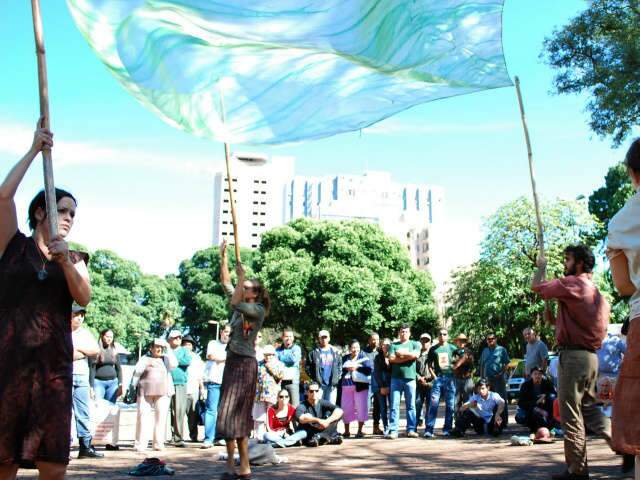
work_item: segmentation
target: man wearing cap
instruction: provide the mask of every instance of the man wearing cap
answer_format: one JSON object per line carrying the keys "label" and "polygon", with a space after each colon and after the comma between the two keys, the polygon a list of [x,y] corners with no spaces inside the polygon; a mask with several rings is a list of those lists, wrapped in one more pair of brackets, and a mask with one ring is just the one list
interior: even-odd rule
{"label": "man wearing cap", "polygon": [[445,401],[445,420],[443,428],[443,436],[449,436],[453,425],[453,420],[455,407],[456,389],[456,385],[453,373],[453,364],[457,349],[454,345],[448,343],[448,329],[440,328],[438,335],[438,343],[431,348],[429,352],[428,362],[429,366],[435,375],[435,379],[432,387],[427,422],[424,435],[425,438],[434,438],[434,429],[438,411],[441,396],[444,395]]}
{"label": "man wearing cap", "polygon": [[222,380],[225,363],[227,354],[226,349],[231,331],[231,326],[227,324],[220,329],[219,340],[213,340],[208,343],[206,355],[207,363],[206,361],[204,376],[204,382],[207,392],[206,399],[205,428],[205,438],[201,448],[206,449],[211,448],[216,440],[216,427]]}
{"label": "man wearing cap", "polygon": [[300,376],[300,364],[302,356],[301,347],[295,343],[293,328],[285,328],[282,333],[282,344],[276,350],[277,358],[286,366],[285,375],[280,385],[288,391],[290,398],[290,403],[294,408],[299,404]]}
{"label": "man wearing cap", "polygon": [[548,349],[545,343],[540,340],[537,335],[533,327],[528,327],[523,330],[523,336],[526,342],[525,365],[525,377],[528,377],[533,367],[539,367],[543,372],[546,371],[548,360]]}
{"label": "man wearing cap", "polygon": [[187,382],[186,386],[187,398],[187,404],[186,417],[191,441],[198,442],[198,426],[199,420],[196,406],[200,398],[204,398],[204,387],[203,383],[204,363],[199,356],[194,350],[196,343],[194,339],[191,335],[185,335],[182,339],[182,347],[189,351],[191,358],[191,362],[187,369]]}
{"label": "man wearing cap", "polygon": [[[431,347],[431,337],[427,332],[420,335],[420,342],[421,348],[419,356],[416,361],[416,398],[415,402],[416,414],[416,424],[418,428],[426,421],[429,403],[431,388],[434,378],[428,364],[428,354]],[[424,416],[423,414],[424,407]]]}
{"label": "man wearing cap", "polygon": [[170,371],[174,385],[175,392],[171,399],[172,442],[175,447],[185,447],[184,438],[184,428],[187,409],[187,370],[192,360],[191,352],[182,346],[182,333],[177,330],[173,330],[169,333],[168,342],[170,347],[178,362],[178,367]]}
{"label": "man wearing cap", "polygon": [[465,403],[473,393],[474,387],[474,383],[472,377],[474,367],[472,351],[467,347],[468,343],[468,338],[464,333],[460,333],[453,341],[458,349],[456,353],[456,358],[454,361],[453,369],[456,386],[456,398],[455,409],[457,413],[463,403]]}
{"label": "man wearing cap", "polygon": [[306,369],[307,373],[311,379],[319,384],[322,391],[322,399],[335,404],[337,397],[337,387],[341,378],[342,368],[342,362],[340,354],[330,343],[330,336],[328,330],[321,330],[318,334],[318,346],[309,353]]}
{"label": "man wearing cap", "polygon": [[90,432],[90,420],[89,403],[90,399],[89,388],[89,380],[90,372],[88,360],[98,355],[99,349],[96,340],[83,325],[86,311],[84,307],[74,304],[72,308],[71,323],[73,349],[73,383],[72,402],[77,436],[79,441],[79,451],[78,458],[103,458],[103,454],[96,451],[92,444],[92,436]]}

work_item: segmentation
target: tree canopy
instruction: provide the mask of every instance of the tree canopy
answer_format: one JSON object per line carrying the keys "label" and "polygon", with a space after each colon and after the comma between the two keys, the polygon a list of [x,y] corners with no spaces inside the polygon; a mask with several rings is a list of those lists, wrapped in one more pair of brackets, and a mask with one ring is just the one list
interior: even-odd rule
{"label": "tree canopy", "polygon": [[591,0],[587,9],[545,40],[543,55],[548,63],[558,71],[553,82],[556,92],[561,94],[586,92],[591,95],[586,108],[591,115],[590,128],[600,136],[612,136],[615,145],[619,145],[640,121],[640,24],[640,11],[639,0]]}
{"label": "tree canopy", "polygon": [[[530,287],[532,276],[535,270],[539,245],[537,240],[534,208],[531,202],[524,198],[520,198],[499,208],[485,223],[485,236],[481,244],[480,259],[469,267],[455,272],[452,277],[452,287],[446,295],[447,315],[452,321],[454,332],[463,332],[477,342],[490,330],[495,331],[512,354],[522,353],[523,345],[521,331],[528,326],[536,326],[549,341],[553,338],[550,328],[542,324],[543,303]],[[559,277],[563,271],[563,250],[567,245],[581,243],[591,246],[595,245],[598,220],[589,214],[583,202],[559,200],[542,205],[546,255],[548,260],[548,276]]]}

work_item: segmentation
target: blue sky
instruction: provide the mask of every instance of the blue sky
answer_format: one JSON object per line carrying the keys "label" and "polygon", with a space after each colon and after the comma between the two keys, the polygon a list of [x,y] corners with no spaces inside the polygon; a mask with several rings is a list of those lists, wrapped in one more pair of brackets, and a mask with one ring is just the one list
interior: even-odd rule
{"label": "blue sky", "polygon": [[[70,238],[93,248],[108,248],[139,263],[146,272],[163,274],[176,271],[180,261],[211,242],[212,172],[223,162],[223,145],[191,136],[168,126],[134,100],[105,69],[76,29],[63,0],[42,1],[51,100],[52,124],[57,144],[54,153],[56,183],[71,190],[79,199],[78,219]],[[318,175],[341,173],[361,173],[366,169],[391,171],[397,181],[434,183],[445,187],[451,265],[469,262],[476,256],[482,219],[516,196],[530,195],[527,161],[515,90],[504,88],[424,104],[391,118],[370,129],[322,140],[275,148],[235,147],[242,150],[297,157],[297,174]],[[504,14],[504,50],[510,74],[521,78],[535,158],[539,191],[546,198],[588,195],[601,184],[608,167],[621,159],[628,143],[614,151],[609,140],[600,141],[590,133],[584,111],[585,96],[551,96],[552,71],[540,60],[543,39],[588,5],[578,0],[506,0]],[[29,1],[5,0],[0,21],[0,44],[5,45],[0,54],[4,72],[0,81],[0,174],[1,178],[29,146],[38,110],[37,76]],[[24,219],[28,201],[42,185],[40,162],[33,165],[18,194],[19,215]]]}

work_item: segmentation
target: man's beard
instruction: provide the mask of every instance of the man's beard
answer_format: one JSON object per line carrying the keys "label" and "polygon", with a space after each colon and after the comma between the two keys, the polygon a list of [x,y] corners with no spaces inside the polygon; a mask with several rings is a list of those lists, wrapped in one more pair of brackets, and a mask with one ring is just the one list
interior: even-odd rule
{"label": "man's beard", "polygon": [[565,276],[577,275],[576,274],[577,272],[575,266],[574,266],[568,269],[566,267],[564,271]]}

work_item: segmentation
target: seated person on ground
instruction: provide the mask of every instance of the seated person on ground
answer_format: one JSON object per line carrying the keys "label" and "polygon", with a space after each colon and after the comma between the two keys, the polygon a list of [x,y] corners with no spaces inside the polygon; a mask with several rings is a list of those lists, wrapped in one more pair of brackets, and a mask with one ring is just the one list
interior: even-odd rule
{"label": "seated person on ground", "polygon": [[503,398],[496,393],[489,391],[488,381],[481,379],[476,383],[475,392],[466,403],[460,407],[455,429],[452,431],[452,435],[459,437],[464,436],[466,430],[472,426],[477,434],[482,434],[486,431],[491,435],[496,436],[500,434],[504,427],[501,414],[507,406]]}
{"label": "seated person on ground", "polygon": [[530,373],[530,377],[522,384],[519,395],[518,408],[515,419],[518,424],[526,425],[532,433],[543,427],[550,429],[556,427],[556,423],[553,417],[553,403],[557,395],[555,388],[551,380],[547,379],[539,367],[533,367]]}
{"label": "seated person on ground", "polygon": [[266,432],[264,434],[263,439],[264,443],[270,443],[275,447],[281,447],[283,448],[295,445],[306,438],[307,432],[304,430],[299,430],[294,433],[294,422],[296,410],[290,403],[289,391],[283,388],[278,394],[277,404],[268,407],[267,412]]}
{"label": "seated person on ground", "polygon": [[337,425],[343,416],[343,411],[334,404],[328,401],[321,399],[320,387],[318,383],[314,382],[309,385],[307,393],[307,399],[297,407],[295,415],[299,425],[298,429],[306,432],[306,436],[305,445],[312,447],[328,443],[335,444],[342,444],[342,436],[337,433]]}

